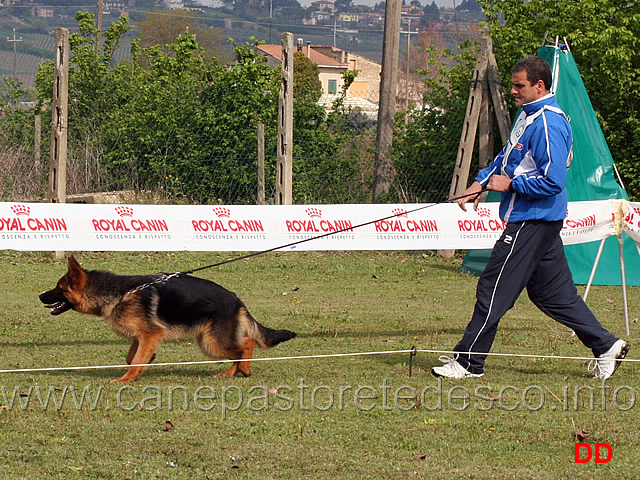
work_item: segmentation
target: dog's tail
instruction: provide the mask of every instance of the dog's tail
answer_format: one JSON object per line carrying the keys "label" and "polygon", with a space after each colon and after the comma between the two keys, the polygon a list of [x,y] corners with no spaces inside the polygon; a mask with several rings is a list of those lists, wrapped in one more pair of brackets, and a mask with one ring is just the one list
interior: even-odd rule
{"label": "dog's tail", "polygon": [[259,345],[263,348],[269,348],[278,345],[278,344],[292,339],[296,337],[296,333],[292,331],[285,329],[275,330],[264,326],[256,322],[262,335],[262,339],[257,339]]}
{"label": "dog's tail", "polygon": [[277,330],[266,327],[262,325],[253,318],[245,308],[242,308],[240,314],[241,324],[243,324],[243,336],[254,339],[261,348],[270,348],[284,342],[296,337],[296,333],[285,329]]}

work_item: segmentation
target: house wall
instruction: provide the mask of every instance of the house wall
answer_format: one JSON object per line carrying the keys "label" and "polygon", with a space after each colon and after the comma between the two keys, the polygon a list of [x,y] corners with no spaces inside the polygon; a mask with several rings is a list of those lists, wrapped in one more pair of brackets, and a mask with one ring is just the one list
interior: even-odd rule
{"label": "house wall", "polygon": [[340,93],[341,90],[344,84],[341,73],[347,69],[328,68],[324,68],[319,65],[319,78],[322,85],[322,90],[324,94],[329,94],[329,80],[336,80],[336,93]]}
{"label": "house wall", "polygon": [[314,47],[314,49],[340,62],[347,64],[350,71],[356,70],[360,71],[349,90],[349,95],[355,97],[365,98],[374,102],[378,101],[381,77],[382,66],[378,63],[359,55],[337,48],[329,46],[323,46],[319,47]]}

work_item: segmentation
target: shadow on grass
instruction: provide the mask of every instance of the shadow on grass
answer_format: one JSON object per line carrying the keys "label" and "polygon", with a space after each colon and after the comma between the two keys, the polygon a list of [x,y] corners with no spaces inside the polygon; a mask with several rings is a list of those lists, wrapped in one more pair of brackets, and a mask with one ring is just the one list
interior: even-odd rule
{"label": "shadow on grass", "polygon": [[105,345],[128,344],[128,342],[122,340],[117,338],[106,340],[75,340],[65,341],[61,340],[44,342],[40,341],[5,342],[0,341],[0,349],[12,347],[21,348],[46,347],[85,346]]}

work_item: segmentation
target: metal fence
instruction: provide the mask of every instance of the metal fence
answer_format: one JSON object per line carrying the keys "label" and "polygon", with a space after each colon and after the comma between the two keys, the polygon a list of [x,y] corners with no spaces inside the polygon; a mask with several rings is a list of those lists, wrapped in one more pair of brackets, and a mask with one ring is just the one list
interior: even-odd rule
{"label": "metal fence", "polygon": [[[123,201],[139,203],[185,203],[258,204],[258,130],[242,132],[233,138],[209,137],[206,131],[192,131],[188,138],[166,135],[143,139],[134,132],[123,132],[120,137],[94,138],[85,132],[79,136],[71,128],[68,137],[67,195],[103,192],[127,192]],[[293,186],[294,203],[370,203],[375,161],[376,121],[353,108],[333,128],[343,131],[333,132],[325,127],[324,135],[319,136],[312,125],[294,121]],[[395,172],[388,201],[412,202],[419,201],[438,201],[447,198],[465,112],[454,115],[415,109],[398,114],[399,124],[394,133],[392,152]],[[33,110],[6,110],[0,120],[0,193],[4,201],[37,201],[45,198],[50,151],[50,113],[41,112],[39,133]],[[276,125],[267,125],[264,143],[265,161],[265,203],[272,203],[275,195],[276,149]]]}
{"label": "metal fence", "polygon": [[[69,99],[67,195],[80,200],[87,194],[104,194],[93,198],[132,203],[200,204],[258,204],[258,160],[259,140],[255,121],[248,121],[240,126],[217,125],[240,114],[241,102],[227,103],[210,100],[206,110],[196,112],[186,109],[203,103],[201,90],[186,87],[181,95],[168,95],[161,109],[173,112],[171,126],[158,120],[162,113],[137,111],[134,120],[124,107],[104,117],[99,108],[89,113],[73,98]],[[339,112],[329,103],[296,98],[294,104],[293,203],[367,203],[372,201],[377,126],[376,121],[377,98],[371,97],[362,106],[348,97],[339,102]],[[400,93],[410,90],[402,82],[403,74],[399,72],[398,105],[392,143],[393,179],[389,195],[376,201],[403,202],[422,202],[441,201],[447,199],[465,113],[466,98],[459,99],[458,106],[446,109],[430,107],[422,98],[423,92],[412,92],[410,100]],[[37,111],[32,106],[4,103],[0,117],[0,194],[3,201],[39,201],[45,198],[50,153],[51,111]],[[272,99],[265,99],[261,119],[264,123],[264,162],[266,203],[273,203],[275,195],[277,148],[277,108]],[[102,105],[122,102],[119,98],[101,100]],[[230,89],[230,85],[217,85],[219,90]]]}

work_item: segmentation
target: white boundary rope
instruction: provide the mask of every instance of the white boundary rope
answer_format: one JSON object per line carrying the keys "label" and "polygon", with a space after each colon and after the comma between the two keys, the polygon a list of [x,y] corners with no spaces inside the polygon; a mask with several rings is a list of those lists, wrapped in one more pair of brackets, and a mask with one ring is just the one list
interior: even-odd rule
{"label": "white boundary rope", "polygon": [[[25,368],[19,369],[6,369],[0,370],[0,374],[9,373],[47,372],[56,371],[91,370],[105,369],[128,368],[135,366],[151,367],[156,366],[169,366],[198,365],[243,362],[278,361],[287,360],[299,360],[319,358],[332,358],[356,356],[367,356],[391,354],[411,353],[458,354],[468,352],[455,352],[451,350],[436,350],[411,348],[411,349],[384,351],[359,352],[328,354],[260,358],[229,360],[213,360],[182,362],[169,362],[146,364],[134,364],[78,366],[58,367]],[[546,355],[480,352],[471,352],[476,355],[529,358],[537,358],[557,360],[596,360],[596,357],[586,357],[564,356]],[[640,362],[640,359],[632,359],[626,358],[615,361],[628,362]]]}

